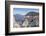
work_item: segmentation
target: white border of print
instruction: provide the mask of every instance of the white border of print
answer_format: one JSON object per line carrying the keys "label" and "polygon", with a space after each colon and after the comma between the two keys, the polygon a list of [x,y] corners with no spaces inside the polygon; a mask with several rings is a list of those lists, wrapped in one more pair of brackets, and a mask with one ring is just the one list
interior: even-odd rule
{"label": "white border of print", "polygon": [[[24,5],[26,6],[20,5],[10,5],[10,32],[21,32],[32,31],[40,31],[38,30],[42,31],[42,26],[43,28],[42,24],[43,26],[42,21],[42,6],[34,6],[30,5],[32,6],[28,6]],[[13,8],[32,8],[39,9],[39,16],[40,14],[39,19],[39,27],[35,27],[23,28],[13,28]]]}

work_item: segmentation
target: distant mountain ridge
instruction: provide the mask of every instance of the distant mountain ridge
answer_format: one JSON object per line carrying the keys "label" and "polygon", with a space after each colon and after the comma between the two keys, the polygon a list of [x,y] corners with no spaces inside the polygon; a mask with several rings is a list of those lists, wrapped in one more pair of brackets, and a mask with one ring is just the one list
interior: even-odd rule
{"label": "distant mountain ridge", "polygon": [[17,21],[21,21],[24,20],[24,15],[23,15],[18,14],[14,15]]}
{"label": "distant mountain ridge", "polygon": [[26,16],[35,16],[40,14],[36,12],[35,12],[30,12],[25,15]]}

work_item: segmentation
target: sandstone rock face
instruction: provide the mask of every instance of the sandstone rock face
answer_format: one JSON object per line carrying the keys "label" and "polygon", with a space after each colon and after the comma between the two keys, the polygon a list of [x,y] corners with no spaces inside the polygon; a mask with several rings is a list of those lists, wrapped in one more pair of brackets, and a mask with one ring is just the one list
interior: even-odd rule
{"label": "sandstone rock face", "polygon": [[[15,20],[15,17],[13,18],[13,24],[14,24],[14,27],[38,27],[39,26],[39,17],[38,16],[34,16],[33,18],[30,18],[30,17],[27,18],[26,16],[25,21],[23,23],[21,21],[19,21],[18,22]],[[30,19],[29,18],[30,18]]]}

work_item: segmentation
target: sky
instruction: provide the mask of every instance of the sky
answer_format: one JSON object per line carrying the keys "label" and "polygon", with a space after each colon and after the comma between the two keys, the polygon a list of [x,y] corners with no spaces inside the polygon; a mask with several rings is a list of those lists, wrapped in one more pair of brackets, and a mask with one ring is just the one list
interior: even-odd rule
{"label": "sky", "polygon": [[13,13],[14,15],[18,14],[25,15],[29,12],[37,12],[38,14],[39,10],[40,9],[28,8],[15,8],[13,9]]}

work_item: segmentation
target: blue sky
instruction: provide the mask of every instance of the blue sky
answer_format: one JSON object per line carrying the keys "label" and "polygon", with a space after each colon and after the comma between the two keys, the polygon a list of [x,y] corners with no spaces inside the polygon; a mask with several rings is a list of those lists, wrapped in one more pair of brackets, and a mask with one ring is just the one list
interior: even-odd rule
{"label": "blue sky", "polygon": [[14,15],[18,14],[25,15],[29,12],[39,12],[39,9],[29,8],[15,8],[13,9],[13,13]]}

